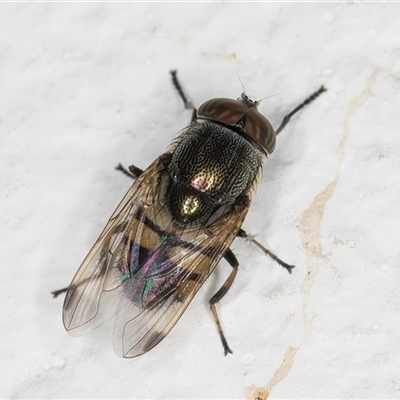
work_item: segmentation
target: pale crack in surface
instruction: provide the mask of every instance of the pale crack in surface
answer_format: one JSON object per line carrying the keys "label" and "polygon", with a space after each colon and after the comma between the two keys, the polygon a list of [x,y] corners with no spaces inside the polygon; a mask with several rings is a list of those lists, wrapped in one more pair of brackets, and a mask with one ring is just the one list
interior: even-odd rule
{"label": "pale crack in surface", "polygon": [[309,316],[308,309],[308,304],[311,291],[314,285],[324,258],[321,240],[321,226],[325,207],[332,195],[340,179],[341,169],[345,153],[345,146],[350,132],[349,127],[349,122],[354,114],[369,98],[371,94],[371,89],[375,81],[378,70],[376,68],[368,78],[361,94],[353,98],[348,105],[343,124],[343,134],[340,142],[337,148],[337,163],[333,181],[328,184],[324,190],[317,194],[309,206],[303,213],[300,221],[299,228],[302,245],[306,253],[307,269],[301,288],[302,308],[302,315],[304,327],[304,333],[303,338],[300,344],[296,346],[289,345],[286,350],[281,363],[276,370],[272,378],[265,387],[258,387],[254,385],[249,386],[246,391],[248,400],[267,400],[273,390],[281,381],[287,377],[294,363],[296,354],[301,346],[310,338],[312,331],[312,324],[313,316]]}

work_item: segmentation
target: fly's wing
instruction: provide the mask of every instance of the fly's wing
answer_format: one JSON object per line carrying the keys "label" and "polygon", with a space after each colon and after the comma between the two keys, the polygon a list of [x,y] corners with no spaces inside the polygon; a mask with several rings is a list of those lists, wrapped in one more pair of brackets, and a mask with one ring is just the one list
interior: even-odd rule
{"label": "fly's wing", "polygon": [[235,237],[247,213],[247,207],[238,207],[222,217],[209,227],[180,227],[173,223],[164,205],[159,201],[165,165],[158,158],[135,182],[110,219],[98,240],[84,261],[74,278],[65,298],[63,315],[65,328],[72,335],[80,335],[96,327],[116,315],[113,340],[115,353],[122,357],[133,357],[143,354],[158,344],[172,329],[196,293],[211,273]]}
{"label": "fly's wing", "polygon": [[140,215],[140,220],[136,230],[130,231],[132,244],[140,235],[142,245],[130,253],[131,267],[138,272],[132,273],[132,279],[127,281],[123,296],[118,307],[114,329],[113,343],[116,354],[127,358],[139,356],[157,345],[171,330],[183,313],[196,293],[214,269],[226,250],[235,238],[247,212],[247,208],[230,214],[213,224],[208,231],[203,227],[189,228],[191,227],[176,228],[175,232],[171,232],[172,223],[163,205],[144,208]]}
{"label": "fly's wing", "polygon": [[123,245],[124,233],[130,220],[137,211],[138,205],[147,200],[153,202],[156,198],[159,180],[164,168],[163,155],[150,165],[147,169],[135,182],[128,191],[110,218],[98,239],[82,263],[75,275],[66,294],[63,307],[63,321],[65,328],[71,336],[79,336],[107,321],[115,315],[119,301],[117,288],[122,285],[115,269],[121,262],[120,250]]}

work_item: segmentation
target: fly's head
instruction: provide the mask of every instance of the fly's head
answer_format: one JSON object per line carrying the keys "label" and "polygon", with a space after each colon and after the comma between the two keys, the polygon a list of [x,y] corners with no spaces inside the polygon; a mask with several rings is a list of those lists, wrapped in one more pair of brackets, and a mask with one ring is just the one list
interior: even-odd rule
{"label": "fly's head", "polygon": [[259,101],[253,100],[244,93],[237,100],[225,98],[216,98],[207,101],[200,106],[197,112],[197,117],[201,119],[206,119],[217,122],[238,131],[257,144],[263,151],[265,155],[270,154],[274,151],[276,143],[276,134],[272,125],[258,110]]}

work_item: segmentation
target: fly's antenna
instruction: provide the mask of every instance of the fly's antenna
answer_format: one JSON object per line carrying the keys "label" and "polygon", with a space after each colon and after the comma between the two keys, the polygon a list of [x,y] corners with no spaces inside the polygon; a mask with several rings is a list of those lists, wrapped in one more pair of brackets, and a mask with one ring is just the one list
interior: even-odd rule
{"label": "fly's antenna", "polygon": [[243,90],[244,95],[246,91],[242,81],[237,70],[235,69],[236,74],[241,85]]}
{"label": "fly's antenna", "polygon": [[277,92],[277,93],[270,95],[264,97],[256,101],[259,103],[265,99],[277,96],[282,94],[284,92]]}
{"label": "fly's antenna", "polygon": [[[283,93],[284,92],[279,92],[274,94],[266,96],[258,100],[251,100],[251,102],[255,104],[257,106],[265,99],[279,95]],[[247,96],[245,88],[243,83],[236,69],[235,69],[238,79],[242,87],[243,91],[242,95],[242,99],[247,98],[245,99],[249,99],[249,96]]]}

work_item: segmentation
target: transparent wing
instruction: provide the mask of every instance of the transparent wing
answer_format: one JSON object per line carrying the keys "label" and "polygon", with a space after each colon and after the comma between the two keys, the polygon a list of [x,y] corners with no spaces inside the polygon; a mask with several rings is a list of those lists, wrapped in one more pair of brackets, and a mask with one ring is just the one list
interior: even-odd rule
{"label": "transparent wing", "polygon": [[[129,232],[130,239],[125,242],[132,242],[131,251],[127,250],[127,258],[130,262],[131,278],[127,280],[118,307],[114,328],[113,344],[116,354],[122,357],[136,357],[146,352],[161,342],[177,322],[197,292],[209,276],[235,237],[246,215],[248,208],[244,207],[231,212],[206,229],[202,227],[178,227],[172,223],[167,211],[163,205],[153,205],[142,209]],[[135,247],[134,243],[141,243]]]}
{"label": "transparent wing", "polygon": [[172,222],[168,212],[160,199],[163,177],[165,173],[163,163],[158,159],[148,168],[132,186],[110,219],[102,233],[76,274],[66,296],[63,315],[65,328],[72,335],[80,335],[116,316],[113,339],[114,349],[117,355],[124,357],[133,357],[143,354],[158,344],[172,329],[196,293],[211,273],[235,237],[246,215],[248,207],[237,207],[209,227],[180,227]]}
{"label": "transparent wing", "polygon": [[81,335],[105,322],[114,316],[119,302],[119,293],[115,290],[121,286],[119,267],[122,261],[121,256],[121,251],[124,247],[123,238],[128,225],[142,200],[149,199],[153,201],[156,197],[157,183],[163,172],[163,161],[161,156],[138,178],[128,191],[110,218],[98,239],[84,260],[73,278],[66,295],[63,307],[63,321],[65,328],[71,336]]}
{"label": "transparent wing", "polygon": [[[139,263],[139,270],[128,283],[119,305],[114,328],[113,344],[116,354],[122,357],[136,357],[146,352],[158,344],[170,331],[179,319],[197,292],[214,269],[226,250],[234,239],[244,219],[247,209],[240,212],[233,213],[218,221],[207,231],[203,228],[177,228],[175,232],[171,230],[171,223],[165,209],[161,206],[153,206],[142,211],[141,217],[143,221],[142,241],[143,245],[134,257],[141,259]],[[154,234],[155,230],[160,233],[159,245],[148,252],[145,237]],[[149,221],[156,221],[150,225]]]}

